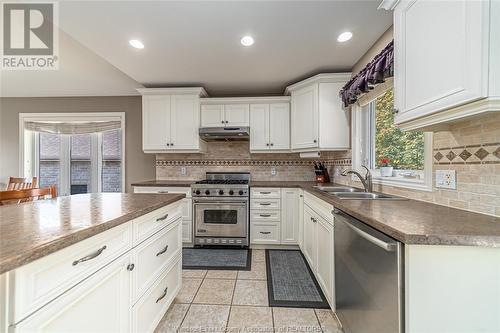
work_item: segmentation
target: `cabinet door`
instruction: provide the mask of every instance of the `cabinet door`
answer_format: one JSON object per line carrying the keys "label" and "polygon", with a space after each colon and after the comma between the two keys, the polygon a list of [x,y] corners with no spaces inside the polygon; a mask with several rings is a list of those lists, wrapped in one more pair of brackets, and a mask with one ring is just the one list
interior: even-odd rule
{"label": "cabinet door", "polygon": [[300,249],[303,250],[303,244],[304,234],[303,236],[304,230],[304,203],[303,190],[299,189],[298,195],[299,194],[298,206],[299,204],[299,212],[298,216],[299,222],[298,220],[299,228],[299,241],[298,241]]}
{"label": "cabinet door", "polygon": [[314,85],[292,92],[291,126],[292,149],[318,148],[318,87],[316,83]]}
{"label": "cabinet door", "polygon": [[224,118],[226,126],[249,126],[249,104],[228,104],[224,106]]}
{"label": "cabinet door", "polygon": [[299,215],[300,211],[299,208],[300,204],[299,191],[298,189],[291,189],[283,188],[281,192],[281,198],[282,202],[281,209],[281,244],[298,244],[299,238]]}
{"label": "cabinet door", "polygon": [[195,150],[199,149],[199,135],[198,130],[200,126],[200,120],[199,99],[197,96],[187,95],[177,95],[171,97],[171,132],[170,149],[179,150]]}
{"label": "cabinet door", "polygon": [[201,127],[224,127],[225,125],[224,118],[223,105],[201,105]]}
{"label": "cabinet door", "polygon": [[333,304],[334,294],[334,236],[334,232],[333,225],[322,218],[316,216],[317,222],[316,224],[317,228],[317,251],[318,255],[317,257],[316,278],[331,306]]}
{"label": "cabinet door", "polygon": [[490,1],[471,1],[465,0],[445,1],[404,0],[399,3],[394,12],[395,41],[395,106],[400,111],[395,119],[397,123],[413,119],[487,96],[487,52],[483,46],[487,43],[488,18],[487,11]]}
{"label": "cabinet door", "polygon": [[290,114],[289,103],[276,103],[270,105],[269,120],[269,136],[270,146],[271,150],[288,150],[290,147]]}
{"label": "cabinet door", "polygon": [[269,150],[269,142],[270,144],[269,135],[269,104],[252,104],[250,107],[250,150]]}
{"label": "cabinet door", "polygon": [[142,114],[143,126],[143,150],[146,151],[150,150],[155,151],[167,149],[167,143],[170,143],[170,96],[143,96],[142,98],[143,106]]}
{"label": "cabinet door", "polygon": [[304,205],[304,229],[303,236],[304,234],[303,243],[303,253],[309,264],[313,272],[317,271],[316,270],[316,253],[315,255],[316,247],[315,241],[316,229],[316,224],[313,220],[314,212],[306,205]]}
{"label": "cabinet door", "polygon": [[131,272],[126,268],[131,262],[130,255],[125,255],[110,264],[27,318],[14,326],[14,332],[130,332],[131,287]]}

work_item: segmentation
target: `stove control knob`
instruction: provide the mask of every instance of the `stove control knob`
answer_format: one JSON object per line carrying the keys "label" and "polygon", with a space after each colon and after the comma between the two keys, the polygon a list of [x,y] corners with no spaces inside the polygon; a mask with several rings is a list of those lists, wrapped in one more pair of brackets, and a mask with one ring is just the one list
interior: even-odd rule
{"label": "stove control knob", "polygon": [[209,189],[208,191],[207,189],[205,192],[206,195],[209,195],[210,193]]}
{"label": "stove control knob", "polygon": [[200,193],[200,190],[196,190],[195,193],[196,195],[200,195],[201,191]]}
{"label": "stove control knob", "polygon": [[242,191],[241,189],[239,192],[239,195],[243,195],[244,193],[243,189]]}
{"label": "stove control knob", "polygon": [[224,191],[222,190],[220,190],[218,191],[219,195],[223,195],[224,193]]}
{"label": "stove control knob", "polygon": [[233,189],[232,191],[231,189],[229,192],[229,195],[233,195],[234,193]]}

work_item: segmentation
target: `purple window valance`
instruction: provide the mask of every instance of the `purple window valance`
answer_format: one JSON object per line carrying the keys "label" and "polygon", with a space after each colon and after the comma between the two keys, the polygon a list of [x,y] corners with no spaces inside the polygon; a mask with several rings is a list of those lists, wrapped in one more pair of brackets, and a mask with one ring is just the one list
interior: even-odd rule
{"label": "purple window valance", "polygon": [[373,89],[375,85],[385,82],[385,79],[393,76],[394,50],[393,41],[391,41],[371,62],[356,75],[349,80],[340,92],[340,96],[342,99],[344,107],[346,107],[356,102],[359,96],[368,92]]}

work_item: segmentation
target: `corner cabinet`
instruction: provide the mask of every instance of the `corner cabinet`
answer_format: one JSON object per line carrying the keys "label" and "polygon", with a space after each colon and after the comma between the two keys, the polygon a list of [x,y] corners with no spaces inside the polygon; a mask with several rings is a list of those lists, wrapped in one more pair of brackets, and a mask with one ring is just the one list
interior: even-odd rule
{"label": "corner cabinet", "polygon": [[394,10],[395,74],[394,78],[395,106],[395,123],[405,130],[421,129],[489,111],[500,111],[500,1],[470,1],[466,0],[446,1],[400,0]]}
{"label": "corner cabinet", "polygon": [[326,151],[345,150],[350,148],[350,119],[349,112],[343,108],[339,93],[344,84],[350,79],[352,73],[341,73],[337,74],[320,74],[290,86],[286,88],[286,93],[291,95],[291,147],[292,151],[316,151],[321,150]]}
{"label": "corner cabinet", "polygon": [[142,109],[143,151],[146,153],[156,153],[203,152],[205,149],[205,143],[199,137],[198,131],[200,124],[200,96],[205,96],[206,94],[203,88],[147,88],[138,90],[142,95]]}
{"label": "corner cabinet", "polygon": [[274,103],[270,104],[250,104],[250,152],[269,152],[284,151],[289,152],[290,146],[290,107],[289,103]]}

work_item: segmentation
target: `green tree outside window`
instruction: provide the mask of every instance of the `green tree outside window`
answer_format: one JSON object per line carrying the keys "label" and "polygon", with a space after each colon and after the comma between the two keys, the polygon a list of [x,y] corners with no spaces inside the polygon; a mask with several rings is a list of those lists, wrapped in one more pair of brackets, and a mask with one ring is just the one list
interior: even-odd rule
{"label": "green tree outside window", "polygon": [[375,164],[378,169],[381,165],[381,160],[386,157],[390,159],[390,165],[397,169],[424,170],[424,133],[413,131],[404,132],[395,126],[393,110],[394,101],[393,90],[390,90],[376,100],[375,105]]}

